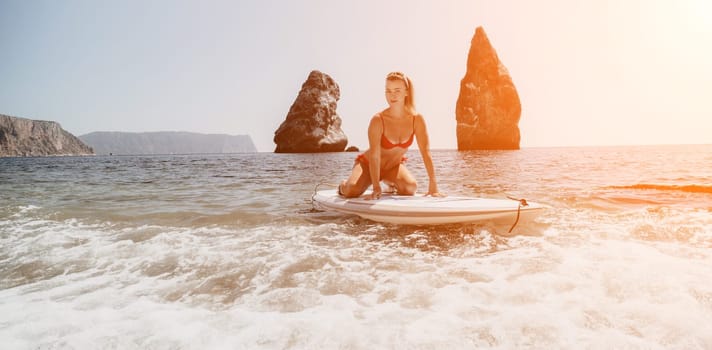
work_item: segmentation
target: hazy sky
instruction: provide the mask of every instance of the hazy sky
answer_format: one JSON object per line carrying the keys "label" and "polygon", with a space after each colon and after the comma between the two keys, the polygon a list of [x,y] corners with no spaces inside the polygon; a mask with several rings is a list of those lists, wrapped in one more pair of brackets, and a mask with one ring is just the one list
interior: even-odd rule
{"label": "hazy sky", "polygon": [[521,121],[522,147],[641,144],[712,143],[712,2],[705,0],[658,0],[428,1],[398,0],[384,1],[112,1],[0,0],[0,113],[29,118],[56,121],[76,135],[97,131],[158,131],[167,130],[250,135],[261,152],[274,150],[273,136],[311,70],[317,69],[334,77],[342,91],[337,110],[350,143],[364,149],[367,145],[366,130],[370,116],[387,105],[383,96],[385,74],[394,70],[405,71],[414,81],[417,108],[427,119],[433,148],[456,148],[454,110],[470,44],[476,26],[483,26],[518,89],[522,105]]}

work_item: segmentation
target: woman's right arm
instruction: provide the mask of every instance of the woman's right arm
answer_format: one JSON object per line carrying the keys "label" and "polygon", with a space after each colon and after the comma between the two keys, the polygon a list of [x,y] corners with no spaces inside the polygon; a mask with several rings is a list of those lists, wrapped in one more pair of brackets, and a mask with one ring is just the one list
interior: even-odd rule
{"label": "woman's right arm", "polygon": [[369,160],[369,173],[372,183],[372,193],[369,199],[375,199],[380,198],[382,191],[379,179],[380,179],[381,147],[380,143],[383,130],[383,124],[378,114],[372,118],[368,128],[369,148],[370,155]]}

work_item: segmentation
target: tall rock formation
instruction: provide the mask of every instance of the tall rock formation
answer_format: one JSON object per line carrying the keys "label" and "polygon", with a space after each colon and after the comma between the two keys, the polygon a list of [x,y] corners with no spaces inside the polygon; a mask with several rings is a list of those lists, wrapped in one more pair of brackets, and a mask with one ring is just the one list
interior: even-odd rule
{"label": "tall rock formation", "polygon": [[467,62],[467,72],[461,81],[460,92],[456,106],[457,134],[458,150],[469,150],[520,149],[520,132],[518,126],[521,113],[521,106],[518,94],[506,67],[502,64],[497,55],[482,27],[477,27],[472,40]]}
{"label": "tall rock formation", "polygon": [[290,109],[285,120],[275,132],[274,141],[276,145],[275,153],[304,153],[327,152],[340,152],[345,150],[348,140],[341,128],[341,120],[336,112],[337,102],[340,97],[340,90],[335,81],[328,75],[315,70],[311,72]]}
{"label": "tall rock formation", "polygon": [[39,121],[9,116],[0,114],[0,157],[54,156],[81,155],[90,155],[94,154],[93,150],[76,137],[70,133],[61,128],[60,124],[52,121]]}

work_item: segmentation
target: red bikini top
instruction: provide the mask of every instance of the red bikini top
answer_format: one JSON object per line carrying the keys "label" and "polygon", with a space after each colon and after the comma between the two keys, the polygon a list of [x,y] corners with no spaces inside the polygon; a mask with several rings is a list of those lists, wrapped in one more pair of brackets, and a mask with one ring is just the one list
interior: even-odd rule
{"label": "red bikini top", "polygon": [[[415,117],[413,117],[413,132],[410,137],[406,142],[398,144],[394,144],[386,137],[384,132],[382,133],[381,140],[381,147],[385,149],[391,149],[395,147],[408,148],[412,143],[414,139],[414,135],[415,131],[414,129]],[[385,132],[385,124],[383,120],[383,119],[382,115],[381,118],[383,125],[383,129]]]}

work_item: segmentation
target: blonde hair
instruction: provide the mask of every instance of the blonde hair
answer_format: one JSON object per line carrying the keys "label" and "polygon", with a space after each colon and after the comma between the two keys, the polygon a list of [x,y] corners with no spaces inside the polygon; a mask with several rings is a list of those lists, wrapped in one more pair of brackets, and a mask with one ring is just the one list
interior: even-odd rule
{"label": "blonde hair", "polygon": [[404,73],[395,71],[397,72],[392,72],[387,75],[386,80],[393,81],[400,80],[404,82],[406,87],[407,95],[404,102],[406,111],[407,111],[413,115],[415,115],[416,111],[414,99],[414,91],[412,83],[410,79]]}

